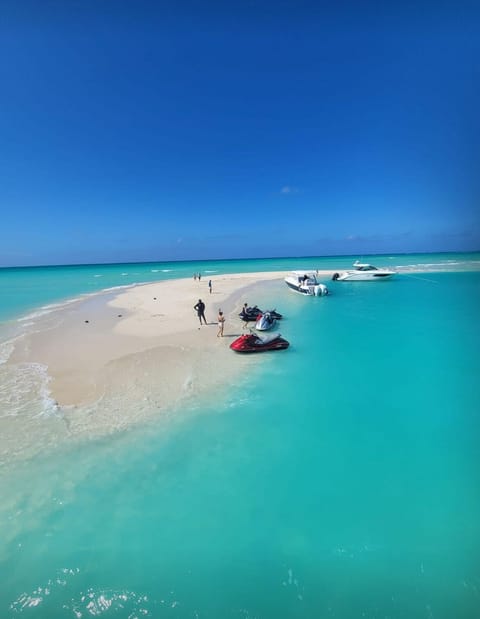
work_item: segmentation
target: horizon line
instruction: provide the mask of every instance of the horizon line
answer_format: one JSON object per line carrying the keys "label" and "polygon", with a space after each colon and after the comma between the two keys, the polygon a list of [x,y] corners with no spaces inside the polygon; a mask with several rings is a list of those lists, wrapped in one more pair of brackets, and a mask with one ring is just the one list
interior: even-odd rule
{"label": "horizon line", "polygon": [[401,256],[421,254],[427,255],[436,254],[460,254],[480,253],[480,249],[466,251],[462,250],[434,251],[416,251],[394,252],[383,252],[379,253],[371,252],[357,252],[349,254],[300,255],[259,257],[213,258],[197,259],[191,260],[187,259],[167,260],[153,260],[108,262],[64,263],[0,266],[0,269],[46,268],[47,267],[69,267],[102,266],[113,266],[123,264],[127,265],[144,264],[178,263],[195,262],[230,262],[240,260],[244,261],[251,260],[295,259],[325,258],[336,257],[371,256],[387,256],[391,254]]}

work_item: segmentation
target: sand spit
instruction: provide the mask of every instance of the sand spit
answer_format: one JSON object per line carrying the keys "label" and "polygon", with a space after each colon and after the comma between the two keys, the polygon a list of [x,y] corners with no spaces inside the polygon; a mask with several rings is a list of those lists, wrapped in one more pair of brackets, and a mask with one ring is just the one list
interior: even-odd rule
{"label": "sand spit", "polygon": [[[247,374],[255,359],[234,355],[228,345],[243,332],[238,314],[244,301],[255,302],[256,286],[265,286],[264,293],[270,284],[283,280],[287,272],[262,272],[211,276],[212,292],[208,291],[208,280],[179,279],[140,285],[120,290],[109,290],[68,302],[58,309],[21,321],[24,333],[3,342],[0,366],[0,464],[31,455],[79,438],[94,438],[128,428],[132,424],[171,415],[187,406],[189,410],[203,399],[214,399],[234,381]],[[205,301],[208,325],[201,327],[193,307],[200,297]],[[221,307],[226,318],[225,338],[217,338],[217,313]],[[321,281],[329,283],[334,270],[322,270],[317,272]],[[402,276],[416,276],[429,271],[406,267]]]}
{"label": "sand spit", "polygon": [[[154,415],[170,413],[187,399],[191,401],[217,393],[244,371],[245,365],[252,362],[232,353],[228,346],[242,331],[242,324],[238,316],[243,300],[249,300],[248,291],[254,284],[282,279],[286,273],[262,273],[219,275],[212,277],[212,293],[208,287],[208,278],[199,282],[192,279],[171,280],[137,286],[120,292],[99,293],[36,320],[27,333],[15,343],[14,350],[1,370],[21,381],[10,385],[19,395],[0,420],[2,434],[0,461],[9,460],[12,455],[26,455],[73,438],[99,436],[120,430]],[[208,325],[201,327],[193,307],[200,297],[205,302]],[[225,337],[217,338],[217,313],[221,308],[226,316]]]}
{"label": "sand spit", "polygon": [[[24,338],[11,355],[9,363],[38,363],[48,367],[50,395],[61,406],[90,404],[106,393],[105,377],[112,375],[111,365],[132,356],[138,356],[148,351],[158,350],[157,363],[162,382],[171,383],[178,369],[177,364],[170,361],[181,351],[211,351],[228,342],[219,342],[216,336],[216,317],[220,307],[228,315],[226,334],[237,332],[240,322],[228,298],[241,289],[265,279],[277,279],[273,273],[257,273],[249,275],[220,276],[212,280],[212,294],[208,290],[207,281],[196,282],[188,279],[166,281],[136,286],[114,296],[100,294],[57,312],[55,325],[38,322],[33,333]],[[200,297],[205,301],[208,325],[201,327],[193,307]]]}

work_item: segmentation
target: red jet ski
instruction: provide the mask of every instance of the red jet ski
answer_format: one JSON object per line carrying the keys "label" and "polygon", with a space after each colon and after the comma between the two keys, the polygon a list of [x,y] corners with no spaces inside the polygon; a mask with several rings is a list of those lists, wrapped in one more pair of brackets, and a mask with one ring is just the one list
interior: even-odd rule
{"label": "red jet ski", "polygon": [[245,353],[281,350],[289,347],[289,342],[282,338],[280,334],[252,334],[244,334],[234,341],[230,346],[231,349],[240,353]]}

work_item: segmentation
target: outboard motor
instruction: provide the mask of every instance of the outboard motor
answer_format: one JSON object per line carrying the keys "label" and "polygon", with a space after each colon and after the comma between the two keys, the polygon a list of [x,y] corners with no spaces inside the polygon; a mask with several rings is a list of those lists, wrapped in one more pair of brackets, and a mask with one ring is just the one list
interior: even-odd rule
{"label": "outboard motor", "polygon": [[339,276],[339,272],[338,274],[337,272],[333,274],[332,279],[334,281],[338,280]]}
{"label": "outboard motor", "polygon": [[329,294],[329,292],[325,284],[318,284],[315,288],[315,292],[316,296],[325,296]]}

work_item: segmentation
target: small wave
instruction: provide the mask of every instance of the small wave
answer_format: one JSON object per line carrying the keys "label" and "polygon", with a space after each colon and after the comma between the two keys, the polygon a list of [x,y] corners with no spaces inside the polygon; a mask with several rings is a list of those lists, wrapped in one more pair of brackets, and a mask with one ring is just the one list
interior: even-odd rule
{"label": "small wave", "polygon": [[100,274],[94,274],[93,277],[98,278],[98,277],[102,277],[104,275]]}
{"label": "small wave", "polygon": [[[62,605],[63,610],[69,611],[69,615],[77,618],[106,615],[111,616],[111,614],[132,617],[148,617],[157,616],[159,607],[175,608],[180,602],[173,597],[173,591],[163,596],[162,601],[152,600],[146,594],[127,589],[111,589],[97,588],[90,586],[73,597]],[[55,576],[36,586],[30,592],[25,591],[10,602],[10,610],[16,614],[26,613],[30,616],[32,608],[43,606],[43,612],[51,611],[54,615],[58,590],[69,586],[72,579],[76,577],[80,572],[79,568],[57,570]]]}
{"label": "small wave", "polygon": [[[45,602],[46,598],[52,594],[57,587],[65,587],[72,576],[76,576],[79,572],[79,568],[64,568],[57,571],[54,578],[50,578],[44,583],[35,587],[30,593],[24,591],[14,600],[10,604],[10,610],[17,614],[23,613],[24,611],[28,612],[31,607],[36,607]],[[81,614],[77,614],[77,617],[81,617]]]}
{"label": "small wave", "polygon": [[31,313],[26,316],[22,317],[18,319],[18,322],[22,322],[29,321],[33,319],[38,318],[49,313],[54,310],[38,310],[36,311]]}
{"label": "small wave", "polygon": [[152,273],[156,273],[159,272],[159,269],[152,269],[151,271]]}
{"label": "small wave", "polygon": [[81,298],[79,297],[74,297],[64,301],[56,303],[48,304],[43,306],[42,305],[40,309],[45,310],[53,310],[60,309],[66,306],[81,300]]}
{"label": "small wave", "polygon": [[216,273],[220,271],[217,270],[205,270],[205,273]]}
{"label": "small wave", "polygon": [[0,343],[0,365],[1,365],[7,362],[9,358],[15,347],[15,342],[23,336],[23,334],[10,339]]}
{"label": "small wave", "polygon": [[99,291],[84,293],[80,296],[65,300],[61,302],[44,305],[37,309],[17,319],[16,322],[21,323],[23,327],[30,326],[34,320],[66,307],[70,305],[84,300],[90,297],[101,294],[103,292],[109,292],[117,290],[126,289],[139,285],[143,285],[151,282],[137,281],[127,284],[109,287],[103,289]]}
{"label": "small wave", "polygon": [[174,270],[172,269],[162,269],[161,271],[166,273],[167,272],[171,272]]}
{"label": "small wave", "polygon": [[0,344],[0,365],[8,361],[15,347],[15,341],[17,338],[12,339],[14,340],[8,340]]}
{"label": "small wave", "polygon": [[53,416],[58,417],[60,414],[60,408],[57,402],[52,397],[49,385],[51,378],[48,374],[48,367],[40,364],[36,364],[40,367],[37,368],[38,374],[41,380],[39,392],[41,407],[40,412],[34,417],[51,417]]}
{"label": "small wave", "polygon": [[121,273],[122,276],[124,276],[128,275],[128,273]]}
{"label": "small wave", "polygon": [[120,290],[125,289],[129,289],[133,287],[146,284],[152,282],[133,282],[133,283],[122,285],[114,286],[105,288],[100,292],[108,292]]}
{"label": "small wave", "polygon": [[25,363],[13,366],[3,366],[1,371],[0,390],[0,409],[2,413],[0,417],[15,417],[19,415],[26,415],[34,417],[44,416],[49,417],[58,415],[60,411],[57,403],[51,396],[49,385],[50,379],[47,366],[39,363]]}
{"label": "small wave", "polygon": [[[413,270],[422,271],[454,271],[458,272],[463,271],[477,271],[480,267],[480,261],[472,260],[462,260],[457,258],[455,259],[439,259],[438,261],[430,262],[424,261],[426,262],[419,261],[412,263],[399,264],[391,268],[394,268],[399,271]],[[394,258],[397,260],[398,256]]]}
{"label": "small wave", "polygon": [[48,304],[40,307],[39,309],[17,319],[17,322],[25,323],[26,321],[30,321],[55,311],[63,308],[73,303],[80,301],[84,297],[75,297],[70,299],[57,303]]}

